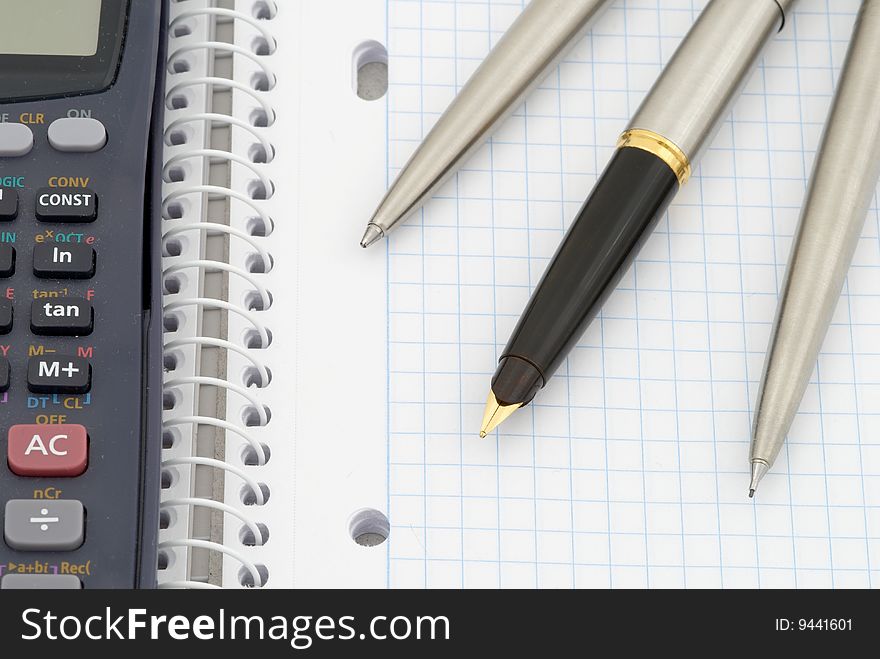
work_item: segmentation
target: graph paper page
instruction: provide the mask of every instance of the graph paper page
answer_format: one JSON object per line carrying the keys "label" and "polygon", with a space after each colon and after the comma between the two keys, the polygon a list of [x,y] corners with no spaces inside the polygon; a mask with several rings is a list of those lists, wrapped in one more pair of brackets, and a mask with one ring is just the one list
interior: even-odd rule
{"label": "graph paper page", "polygon": [[[803,0],[767,52],[704,158],[601,313],[539,398],[483,441],[477,435],[491,376],[510,332],[560,240],[606,163],[620,132],[706,2],[696,0],[617,0],[567,59],[424,210],[396,230],[387,246],[388,324],[388,587],[867,587],[880,583],[880,225],[875,199],[827,340],[785,448],[754,501],[747,498],[750,421],[773,317],[808,177],[859,4],[854,0]],[[391,84],[388,99],[388,176],[391,181],[461,86],[523,8],[518,0],[389,0],[387,5]]]}

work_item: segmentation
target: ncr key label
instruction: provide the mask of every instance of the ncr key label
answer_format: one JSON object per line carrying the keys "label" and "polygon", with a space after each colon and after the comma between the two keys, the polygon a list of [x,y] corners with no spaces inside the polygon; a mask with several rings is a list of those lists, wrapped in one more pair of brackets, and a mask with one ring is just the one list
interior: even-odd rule
{"label": "ncr key label", "polygon": [[76,477],[85,472],[88,461],[88,436],[85,426],[74,424],[49,425],[45,424],[13,425],[8,432],[7,460],[10,470],[17,475],[25,477]]}

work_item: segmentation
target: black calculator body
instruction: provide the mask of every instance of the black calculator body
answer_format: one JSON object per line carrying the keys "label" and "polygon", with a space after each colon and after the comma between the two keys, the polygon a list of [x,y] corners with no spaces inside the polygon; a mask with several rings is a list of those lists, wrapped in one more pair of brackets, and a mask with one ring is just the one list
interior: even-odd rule
{"label": "black calculator body", "polygon": [[161,182],[166,2],[151,0],[0,0],[0,299],[0,437],[4,458],[0,463],[0,589],[147,588],[156,586],[162,395],[160,252]]}

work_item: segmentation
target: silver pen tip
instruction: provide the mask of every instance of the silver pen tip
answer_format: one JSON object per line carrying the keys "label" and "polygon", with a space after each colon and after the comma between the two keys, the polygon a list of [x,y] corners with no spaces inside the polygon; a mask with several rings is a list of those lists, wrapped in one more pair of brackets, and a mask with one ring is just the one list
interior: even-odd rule
{"label": "silver pen tip", "polygon": [[362,248],[367,248],[380,240],[384,235],[383,231],[377,226],[371,223],[367,227],[363,237],[360,243]]}
{"label": "silver pen tip", "polygon": [[769,466],[763,461],[756,460],[751,463],[751,478],[749,488],[749,497],[753,498],[758,485],[764,476],[769,470]]}

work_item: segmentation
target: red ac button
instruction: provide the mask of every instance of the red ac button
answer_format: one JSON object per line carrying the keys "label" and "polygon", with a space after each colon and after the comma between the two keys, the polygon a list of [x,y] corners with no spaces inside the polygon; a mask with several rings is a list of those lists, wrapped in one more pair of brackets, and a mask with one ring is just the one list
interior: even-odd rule
{"label": "red ac button", "polygon": [[75,477],[81,475],[86,469],[88,461],[88,435],[84,426],[72,424],[53,425],[35,424],[12,426],[8,433],[8,445],[7,460],[11,471],[20,476],[31,477]]}

